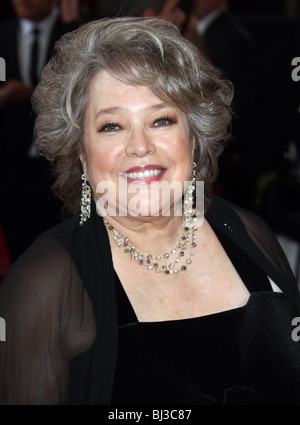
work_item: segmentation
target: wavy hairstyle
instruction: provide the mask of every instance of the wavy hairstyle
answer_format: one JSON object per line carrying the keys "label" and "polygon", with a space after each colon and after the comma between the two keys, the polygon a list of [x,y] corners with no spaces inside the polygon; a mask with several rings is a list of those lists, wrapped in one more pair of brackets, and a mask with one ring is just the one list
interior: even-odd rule
{"label": "wavy hairstyle", "polygon": [[155,18],[148,19],[126,18],[104,19],[87,23],[76,30],[63,36],[56,44],[54,55],[44,69],[41,80],[33,96],[33,106],[37,115],[35,129],[36,145],[40,153],[51,162],[55,178],[52,190],[65,203],[65,207],[72,213],[79,212],[80,205],[82,168],[79,155],[83,150],[83,135],[85,112],[87,107],[89,87],[93,78],[102,70],[106,70],[114,77],[128,84],[148,86],[156,96],[163,101],[180,108],[186,114],[192,136],[196,137],[195,161],[197,165],[197,180],[204,180],[205,192],[205,205],[208,207],[212,192],[212,183],[216,179],[218,168],[218,160],[228,136],[228,128],[231,118],[231,110],[232,88],[230,83],[221,79],[218,71],[204,60],[195,46],[183,38],[175,26],[164,20]]}

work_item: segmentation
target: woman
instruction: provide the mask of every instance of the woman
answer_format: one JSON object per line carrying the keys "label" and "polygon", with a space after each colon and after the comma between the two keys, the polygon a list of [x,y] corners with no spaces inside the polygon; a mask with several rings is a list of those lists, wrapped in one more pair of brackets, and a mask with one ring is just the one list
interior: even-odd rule
{"label": "woman", "polygon": [[[36,131],[38,148],[52,163],[57,178],[53,190],[75,215],[40,237],[12,268],[0,289],[0,312],[6,323],[6,341],[1,347],[1,402],[11,404],[262,404],[296,403],[300,401],[300,345],[292,339],[291,319],[300,312],[299,295],[287,262],[270,230],[256,216],[211,196],[211,186],[217,171],[217,161],[226,138],[230,114],[231,86],[219,78],[217,71],[203,61],[194,47],[181,37],[177,29],[161,19],[121,18],[92,22],[63,37],[57,45],[56,54],[47,66],[32,100],[37,114]],[[195,176],[204,182],[204,218],[201,210],[201,195],[197,194],[195,211]],[[163,192],[163,185],[171,190]]]}

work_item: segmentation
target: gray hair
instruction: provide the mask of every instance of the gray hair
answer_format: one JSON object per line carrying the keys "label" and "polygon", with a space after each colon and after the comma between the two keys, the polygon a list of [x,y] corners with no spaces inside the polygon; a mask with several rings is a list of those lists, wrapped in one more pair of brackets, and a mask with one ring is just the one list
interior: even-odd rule
{"label": "gray hair", "polygon": [[37,115],[35,129],[37,149],[51,162],[56,179],[52,188],[55,194],[64,201],[68,210],[74,213],[79,210],[80,202],[82,168],[79,155],[83,150],[83,134],[85,113],[88,100],[88,92],[92,79],[102,70],[106,70],[115,78],[132,85],[148,86],[156,96],[166,103],[178,107],[186,114],[192,135],[196,139],[195,160],[197,167],[197,178],[204,181],[206,206],[211,198],[213,180],[217,177],[218,160],[228,136],[228,126],[231,119],[231,110],[232,88],[230,83],[221,79],[217,70],[210,65],[201,57],[197,48],[181,36],[177,28],[165,20],[154,18],[115,18],[89,22],[71,33],[66,34],[57,42],[54,55],[43,71],[41,80],[33,96],[33,106]]}

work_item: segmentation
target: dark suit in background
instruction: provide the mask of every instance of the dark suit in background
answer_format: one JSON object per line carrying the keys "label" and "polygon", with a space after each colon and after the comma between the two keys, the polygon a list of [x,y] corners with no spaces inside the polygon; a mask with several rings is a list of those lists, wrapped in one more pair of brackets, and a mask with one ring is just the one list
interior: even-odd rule
{"label": "dark suit in background", "polygon": [[223,77],[231,81],[234,87],[234,96],[232,106],[234,114],[232,124],[232,137],[220,161],[219,184],[222,185],[215,190],[221,190],[220,194],[241,205],[251,208],[251,201],[248,193],[253,192],[254,178],[251,171],[251,154],[255,137],[255,123],[257,119],[257,109],[255,104],[257,85],[257,59],[255,42],[251,35],[236,17],[232,14],[228,8],[223,8],[207,26],[202,34],[200,32],[201,46],[209,61],[222,72]]}
{"label": "dark suit in background", "polygon": [[[27,248],[38,235],[59,222],[61,218],[61,205],[52,195],[50,189],[52,179],[47,162],[39,156],[31,157],[29,153],[33,143],[34,114],[31,107],[30,98],[22,101],[9,101],[0,111],[0,220],[11,257],[13,261]],[[18,43],[19,19],[15,17],[1,23],[0,34],[0,56],[6,60],[6,80],[14,79],[22,81],[18,56]],[[65,25],[61,20],[57,15],[48,44],[46,63],[49,59],[55,44],[61,35],[75,28],[75,24]]]}
{"label": "dark suit in background", "polygon": [[[234,83],[235,91],[233,108],[237,115],[233,120],[233,141],[221,159],[219,182],[223,190],[222,195],[247,208],[253,209],[263,217],[276,233],[284,234],[295,240],[300,241],[300,113],[300,84],[292,79],[292,71],[291,62],[294,57],[299,56],[299,21],[283,16],[251,16],[235,17],[228,8],[215,17],[202,35],[202,44],[210,61],[224,72],[225,76]],[[202,4],[210,2],[202,0],[197,0]],[[232,158],[239,157],[237,162]]]}
{"label": "dark suit in background", "polygon": [[256,127],[257,131],[256,144],[256,156],[252,166],[257,177],[257,203],[260,215],[264,218],[276,233],[283,234],[300,243],[300,83],[292,80],[292,58],[300,56],[300,29],[299,21],[283,16],[268,16],[266,17],[249,17],[243,20],[256,39],[259,47],[260,79],[258,87],[258,95],[257,107],[260,111],[259,121]]}

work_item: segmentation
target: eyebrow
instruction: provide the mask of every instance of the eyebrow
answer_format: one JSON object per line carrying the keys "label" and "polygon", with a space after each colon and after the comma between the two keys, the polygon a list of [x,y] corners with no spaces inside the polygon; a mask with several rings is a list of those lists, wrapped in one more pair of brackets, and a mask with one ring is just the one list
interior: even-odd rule
{"label": "eyebrow", "polygon": [[[96,117],[106,114],[113,114],[119,112],[126,111],[126,108],[117,106],[115,107],[105,108],[101,109],[97,112]],[[158,103],[160,104],[151,105],[144,108],[145,111],[158,110],[162,109],[169,106],[172,106],[165,103]]]}

